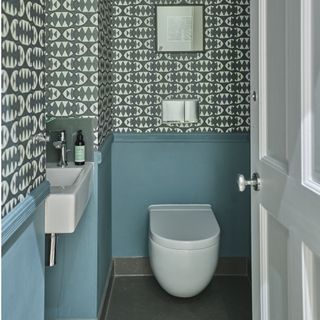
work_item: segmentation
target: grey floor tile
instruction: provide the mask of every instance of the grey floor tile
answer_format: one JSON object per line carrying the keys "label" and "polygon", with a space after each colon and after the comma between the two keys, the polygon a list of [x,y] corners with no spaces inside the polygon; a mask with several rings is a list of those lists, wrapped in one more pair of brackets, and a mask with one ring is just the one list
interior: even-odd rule
{"label": "grey floor tile", "polygon": [[195,297],[186,299],[176,298],[168,294],[161,288],[153,277],[117,277],[115,280],[107,317],[106,320],[212,320],[251,320],[251,290],[247,277],[231,276],[216,276],[206,289],[199,295]]}

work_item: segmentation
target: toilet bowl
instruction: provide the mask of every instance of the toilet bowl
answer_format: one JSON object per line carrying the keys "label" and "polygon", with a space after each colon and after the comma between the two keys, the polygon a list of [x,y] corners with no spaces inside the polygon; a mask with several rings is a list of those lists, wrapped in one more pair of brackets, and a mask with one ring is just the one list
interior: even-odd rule
{"label": "toilet bowl", "polygon": [[208,285],[214,274],[217,265],[219,248],[220,230],[219,226],[210,205],[151,205],[149,208],[149,249],[150,263],[155,277],[163,289],[172,295],[179,297],[191,297],[196,295],[202,291]]}

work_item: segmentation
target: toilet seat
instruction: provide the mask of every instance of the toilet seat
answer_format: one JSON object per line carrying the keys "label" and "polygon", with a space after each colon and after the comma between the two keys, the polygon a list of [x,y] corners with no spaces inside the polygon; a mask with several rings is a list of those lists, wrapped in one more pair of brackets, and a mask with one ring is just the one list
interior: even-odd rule
{"label": "toilet seat", "polygon": [[159,245],[172,249],[185,250],[192,250],[208,248],[208,247],[219,244],[220,229],[210,205],[153,205],[149,207],[150,217],[150,238]]}

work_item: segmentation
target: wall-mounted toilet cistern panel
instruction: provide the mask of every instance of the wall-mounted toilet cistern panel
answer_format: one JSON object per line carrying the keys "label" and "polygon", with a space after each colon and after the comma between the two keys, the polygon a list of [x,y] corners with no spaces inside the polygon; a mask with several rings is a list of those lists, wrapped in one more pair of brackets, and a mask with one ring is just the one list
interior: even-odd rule
{"label": "wall-mounted toilet cistern panel", "polygon": [[219,249],[220,232],[220,228],[210,205],[205,204],[195,205],[191,204],[173,205],[150,205],[149,210],[150,219],[149,222],[149,251],[151,266],[155,277],[164,290],[173,295],[179,297],[191,297],[196,295],[202,291],[210,282],[214,274],[217,265]]}

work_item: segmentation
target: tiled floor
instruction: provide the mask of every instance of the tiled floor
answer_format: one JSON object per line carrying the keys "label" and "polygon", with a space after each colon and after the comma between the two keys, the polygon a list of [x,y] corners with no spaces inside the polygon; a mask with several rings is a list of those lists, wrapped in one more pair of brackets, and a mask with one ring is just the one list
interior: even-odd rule
{"label": "tiled floor", "polygon": [[168,294],[161,288],[153,277],[149,276],[146,277],[133,276],[129,277],[116,277],[112,291],[111,297],[106,320],[212,320],[251,320],[251,291],[249,282],[246,277],[236,276],[216,276],[207,288],[199,295],[195,297],[186,299],[176,298]]}

